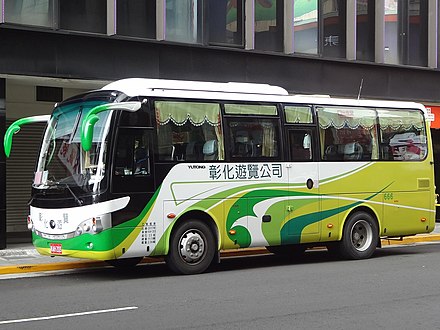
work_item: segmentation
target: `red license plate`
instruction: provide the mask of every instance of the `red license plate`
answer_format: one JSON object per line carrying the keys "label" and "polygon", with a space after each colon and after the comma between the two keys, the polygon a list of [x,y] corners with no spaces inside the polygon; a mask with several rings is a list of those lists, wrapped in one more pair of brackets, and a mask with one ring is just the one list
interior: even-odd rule
{"label": "red license plate", "polygon": [[62,254],[62,244],[56,243],[50,243],[50,250],[51,254]]}

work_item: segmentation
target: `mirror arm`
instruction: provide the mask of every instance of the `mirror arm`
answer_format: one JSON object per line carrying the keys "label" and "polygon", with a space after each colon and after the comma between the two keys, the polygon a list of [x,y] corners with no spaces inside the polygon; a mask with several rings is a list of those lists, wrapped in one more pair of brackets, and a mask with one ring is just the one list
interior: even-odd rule
{"label": "mirror arm", "polygon": [[5,134],[4,139],[4,149],[6,157],[9,157],[11,152],[13,135],[18,133],[23,125],[25,125],[40,122],[48,122],[50,119],[50,115],[41,115],[39,116],[35,116],[22,118],[17,120],[10,125]]}

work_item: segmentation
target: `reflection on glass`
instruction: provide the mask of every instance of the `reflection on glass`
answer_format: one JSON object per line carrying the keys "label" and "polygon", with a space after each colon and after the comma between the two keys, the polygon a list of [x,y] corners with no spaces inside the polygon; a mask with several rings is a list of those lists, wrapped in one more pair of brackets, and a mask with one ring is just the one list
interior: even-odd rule
{"label": "reflection on glass", "polygon": [[98,114],[99,119],[93,132],[92,150],[86,152],[81,147],[80,127],[83,120],[91,109],[106,102],[103,100],[91,100],[82,102],[74,102],[57,107],[46,130],[38,162],[34,183],[34,187],[41,189],[56,189],[68,186],[76,189],[77,188],[84,192],[90,192],[90,186],[101,182],[105,172],[105,157],[107,145],[106,140],[109,128],[109,112],[103,112]]}
{"label": "reflection on glass", "polygon": [[375,61],[375,0],[357,0],[356,17],[356,60]]}
{"label": "reflection on glass", "polygon": [[322,3],[323,27],[323,34],[322,49],[324,57],[327,57],[346,58],[346,10],[345,11],[346,2],[339,0],[323,0]]}
{"label": "reflection on glass", "polygon": [[152,39],[156,37],[156,1],[134,0],[117,0],[117,34],[122,35],[148,38]]}
{"label": "reflection on glass", "polygon": [[385,0],[385,40],[384,57],[385,63],[423,66],[427,66],[428,22],[428,1],[412,0]]}
{"label": "reflection on glass", "polygon": [[69,0],[60,0],[59,4],[60,8],[60,29],[79,31],[99,33],[105,34],[107,27],[107,0],[96,0],[92,1],[82,0],[77,0],[73,1]]}
{"label": "reflection on glass", "polygon": [[237,45],[243,45],[243,40],[242,36],[243,32],[243,0],[210,0],[208,4],[209,8],[209,43],[215,43]]}
{"label": "reflection on glass", "polygon": [[380,128],[380,142],[383,149],[383,156],[388,160],[408,161],[415,160],[423,160],[427,154],[427,142],[423,114],[419,111],[414,111],[390,109],[390,110],[380,109],[378,113]]}
{"label": "reflection on glass", "polygon": [[412,0],[409,3],[408,21],[409,21],[408,27],[409,31],[408,34],[409,38],[408,43],[408,65],[427,66],[428,40],[428,1]]}
{"label": "reflection on glass", "polygon": [[283,1],[277,0],[255,0],[255,49],[278,51],[283,51]]}
{"label": "reflection on glass", "polygon": [[400,54],[398,50],[398,23],[397,25],[398,17],[397,13],[398,11],[398,0],[385,0],[385,40],[384,57],[385,63],[396,64],[401,63]]}
{"label": "reflection on glass", "polygon": [[171,41],[175,41],[187,43],[196,43],[201,41],[201,26],[202,18],[201,1],[195,0],[166,0],[166,28],[165,39]]}
{"label": "reflection on glass", "polygon": [[5,21],[9,23],[50,27],[52,26],[52,11],[53,13],[51,2],[48,0],[5,0]]}
{"label": "reflection on glass", "polygon": [[317,54],[318,52],[318,0],[296,0],[294,3],[294,47],[296,53]]}

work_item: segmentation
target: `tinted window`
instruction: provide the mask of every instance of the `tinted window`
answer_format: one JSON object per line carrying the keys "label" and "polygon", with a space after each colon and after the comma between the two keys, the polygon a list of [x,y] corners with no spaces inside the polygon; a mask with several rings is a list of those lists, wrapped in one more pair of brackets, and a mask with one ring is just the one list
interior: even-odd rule
{"label": "tinted window", "polygon": [[277,119],[244,118],[236,119],[230,118],[228,121],[228,132],[230,148],[229,151],[229,157],[232,159],[247,158],[279,158],[279,123]]}
{"label": "tinted window", "polygon": [[224,159],[223,135],[221,126],[220,115],[220,105],[216,103],[186,102],[172,101],[156,101],[154,105],[155,109],[157,126],[157,145],[156,147],[157,159],[163,161],[205,161],[220,160]]}

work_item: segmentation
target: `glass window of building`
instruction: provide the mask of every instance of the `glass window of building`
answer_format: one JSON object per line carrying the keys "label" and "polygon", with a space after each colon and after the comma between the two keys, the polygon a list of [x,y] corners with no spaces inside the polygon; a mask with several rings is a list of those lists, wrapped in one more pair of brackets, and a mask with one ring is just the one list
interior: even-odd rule
{"label": "glass window of building", "polygon": [[208,4],[208,11],[209,19],[207,20],[209,25],[209,43],[214,44],[221,44],[241,46],[243,45],[243,29],[244,17],[243,12],[244,8],[243,4],[244,0],[210,0]]}
{"label": "glass window of building", "polygon": [[376,0],[357,0],[356,7],[356,60],[371,61],[375,62],[375,4]]}
{"label": "glass window of building", "polygon": [[427,66],[428,50],[428,1],[424,0],[412,0],[408,2],[408,15],[407,13],[408,21],[408,38],[407,42],[408,56],[407,64],[419,66]]}
{"label": "glass window of building", "polygon": [[385,44],[384,55],[385,63],[396,64],[422,66],[427,66],[428,38],[428,1],[416,0],[385,0]]}
{"label": "glass window of building", "polygon": [[107,0],[96,0],[92,1],[82,0],[59,0],[59,10],[60,20],[59,24],[60,28],[65,30],[80,31],[105,34],[107,27]]}
{"label": "glass window of building", "polygon": [[346,0],[321,0],[322,8],[321,6],[323,24],[322,35],[322,55],[325,57],[346,58]]}
{"label": "glass window of building", "polygon": [[53,4],[51,0],[4,0],[4,6],[5,21],[9,23],[47,27],[52,27],[53,17]]}
{"label": "glass window of building", "polygon": [[156,39],[156,1],[134,0],[117,0],[117,25],[116,29],[118,34],[121,35],[145,38]]}
{"label": "glass window of building", "polygon": [[398,9],[398,0],[385,0],[385,36],[384,55],[384,59],[385,63],[396,64],[401,62],[398,49],[398,17],[397,13]]}
{"label": "glass window of building", "polygon": [[284,48],[283,41],[283,35],[284,9],[283,0],[255,0],[255,49],[275,51],[282,52]]}
{"label": "glass window of building", "polygon": [[295,0],[294,5],[294,48],[296,53],[314,54],[318,54],[318,0]]}
{"label": "glass window of building", "polygon": [[202,22],[203,20],[202,9],[203,0],[166,0],[166,25],[165,40],[187,43],[200,43],[202,40]]}

